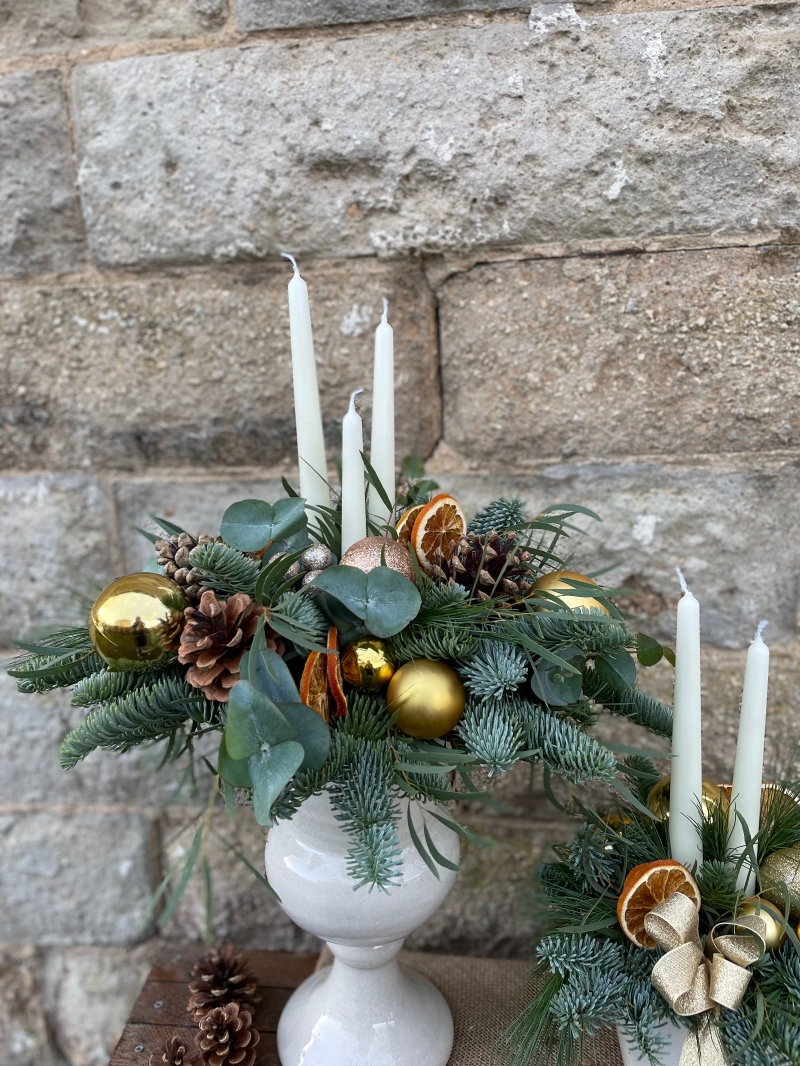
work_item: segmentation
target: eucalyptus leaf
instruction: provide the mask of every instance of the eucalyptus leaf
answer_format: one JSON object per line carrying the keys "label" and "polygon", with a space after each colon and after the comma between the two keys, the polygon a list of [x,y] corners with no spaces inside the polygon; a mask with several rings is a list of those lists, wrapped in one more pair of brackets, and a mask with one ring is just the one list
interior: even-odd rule
{"label": "eucalyptus leaf", "polygon": [[287,665],[282,657],[266,646],[262,628],[261,633],[261,646],[256,648],[255,640],[249,651],[243,656],[240,667],[240,675],[248,680],[257,689],[277,704],[288,703],[300,703],[300,697],[295,682]]}
{"label": "eucalyptus leaf", "polygon": [[218,757],[218,773],[221,778],[230,785],[241,788],[252,788],[252,782],[250,777],[247,759],[235,760],[228,755],[224,734],[220,742]]}
{"label": "eucalyptus leaf", "polygon": [[280,710],[289,723],[297,730],[299,743],[303,746],[305,754],[301,770],[317,770],[321,768],[328,755],[330,744],[330,730],[321,717],[312,709],[298,700],[299,701],[280,704]]}
{"label": "eucalyptus leaf", "polygon": [[636,675],[636,665],[631,655],[622,648],[609,648],[598,654],[595,659],[595,667],[598,677],[617,692],[628,688],[635,683]]}
{"label": "eucalyptus leaf", "polygon": [[664,654],[664,650],[661,644],[653,638],[642,633],[638,633],[636,639],[636,650],[638,661],[644,666],[648,667],[657,664],[662,658]]}
{"label": "eucalyptus leaf", "polygon": [[247,680],[242,679],[231,689],[224,735],[228,754],[235,760],[245,759],[256,754],[266,745],[272,747],[295,740],[298,735],[273,701],[259,691]]}
{"label": "eucalyptus leaf", "polygon": [[421,599],[416,587],[403,575],[385,566],[376,567],[367,574],[354,567],[338,565],[323,571],[315,580],[314,584],[335,599],[357,618],[362,620],[368,632],[375,636],[387,638],[401,631],[419,612]]}
{"label": "eucalyptus leaf", "polygon": [[581,657],[574,654],[564,658],[571,671],[558,664],[540,660],[532,671],[531,687],[537,698],[551,707],[567,706],[576,702],[582,697],[582,675],[579,671],[584,661]]}
{"label": "eucalyptus leaf", "polygon": [[304,752],[302,745],[293,740],[272,746],[265,745],[265,749],[249,758],[249,771],[253,786],[253,801],[254,811],[258,825],[271,825],[270,810],[284,787],[291,779],[303,762]]}
{"label": "eucalyptus leaf", "polygon": [[224,513],[221,525],[221,534],[227,544],[244,552],[259,551],[272,541],[286,539],[306,527],[305,501],[299,497],[281,499],[273,505],[261,500],[245,500],[232,504]]}

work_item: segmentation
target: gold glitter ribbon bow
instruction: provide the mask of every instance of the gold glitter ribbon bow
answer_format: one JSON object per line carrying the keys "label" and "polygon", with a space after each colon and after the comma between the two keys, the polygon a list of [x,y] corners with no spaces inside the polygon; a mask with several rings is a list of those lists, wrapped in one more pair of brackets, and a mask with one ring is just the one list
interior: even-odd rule
{"label": "gold glitter ribbon bow", "polygon": [[[653,967],[651,982],[678,1016],[689,1017],[709,1012],[696,1031],[688,1034],[680,1057],[680,1066],[725,1066],[727,1061],[715,1021],[715,1015],[721,1009],[737,1010],[752,976],[746,967],[757,961],[765,951],[766,923],[756,915],[748,915],[731,922],[718,923],[707,938],[708,957],[704,954],[699,935],[699,916],[693,900],[677,891],[649,913],[644,920],[646,933],[666,952]],[[729,926],[733,933],[723,932]]]}

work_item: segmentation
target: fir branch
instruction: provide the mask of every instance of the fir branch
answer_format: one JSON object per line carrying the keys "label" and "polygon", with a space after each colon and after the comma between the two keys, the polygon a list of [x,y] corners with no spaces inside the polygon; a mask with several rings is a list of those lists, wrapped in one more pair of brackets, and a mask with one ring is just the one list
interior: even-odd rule
{"label": "fir branch", "polygon": [[68,687],[104,668],[106,664],[98,654],[92,650],[81,650],[69,655],[31,655],[14,660],[9,666],[7,671],[9,675],[15,678],[18,690],[23,693],[38,693],[58,688]]}
{"label": "fir branch", "polygon": [[528,675],[528,657],[520,650],[508,644],[491,641],[484,641],[473,656],[463,663],[459,671],[466,688],[473,695],[485,701],[495,698],[500,698],[513,692],[525,681]]}
{"label": "fir branch", "polygon": [[268,613],[268,618],[274,617],[295,631],[301,641],[325,645],[329,623],[320,609],[306,592],[299,590],[290,590],[281,595],[274,607]]}
{"label": "fir branch", "polygon": [[183,672],[174,661],[165,668],[136,671],[117,671],[106,668],[97,671],[84,678],[74,686],[71,697],[71,705],[78,707],[88,707],[115,699],[135,690],[151,686],[160,679],[168,677],[176,680],[183,676]]}
{"label": "fir branch", "polygon": [[506,532],[518,526],[525,521],[525,503],[517,498],[508,499],[501,498],[491,503],[474,517],[468,526],[469,531],[478,534],[487,534],[492,531],[500,533]]}
{"label": "fir branch", "polygon": [[199,545],[190,550],[189,557],[192,566],[202,573],[202,585],[222,595],[244,592],[252,596],[259,570],[259,564],[243,553],[221,542],[216,541]]}
{"label": "fir branch", "polygon": [[200,692],[185,681],[163,677],[152,685],[131,692],[94,709],[82,722],[67,735],[62,744],[60,758],[62,769],[71,768],[97,747],[123,752],[142,743],[165,738],[190,718],[195,722],[209,724],[219,720],[221,706],[205,699]]}
{"label": "fir branch", "polygon": [[380,696],[359,692],[351,692],[348,697],[348,710],[340,726],[341,732],[356,739],[376,741],[386,737],[389,723],[389,716],[385,700]]}
{"label": "fir branch", "polygon": [[390,645],[397,661],[401,664],[417,659],[446,660],[460,660],[472,654],[479,643],[475,633],[464,627],[435,627],[416,620],[398,634],[390,639]]}
{"label": "fir branch", "polygon": [[637,724],[660,736],[671,738],[672,732],[672,709],[654,698],[633,687],[623,691],[615,691],[602,682],[594,669],[588,666],[583,672],[583,690],[586,695],[611,713],[625,717]]}
{"label": "fir branch", "polygon": [[468,751],[478,757],[480,764],[488,769],[490,775],[503,773],[513,764],[523,742],[523,726],[519,715],[503,701],[480,702],[471,698],[456,731],[463,740]]}
{"label": "fir branch", "polygon": [[616,761],[612,752],[584,733],[572,722],[528,701],[515,698],[514,705],[524,724],[527,748],[539,750],[543,759],[554,772],[575,784],[588,780],[599,780],[613,783],[616,765]]}
{"label": "fir branch", "polygon": [[575,614],[568,616],[548,611],[531,611],[515,623],[515,628],[530,635],[541,646],[555,652],[564,648],[576,649],[583,657],[592,657],[604,651],[620,649],[631,649],[636,647],[636,637],[622,623],[597,613]]}
{"label": "fir branch", "polygon": [[542,939],[536,949],[537,959],[546,963],[551,972],[566,976],[571,972],[592,969],[620,968],[622,959],[622,944],[583,934],[578,936],[566,935],[549,936]]}

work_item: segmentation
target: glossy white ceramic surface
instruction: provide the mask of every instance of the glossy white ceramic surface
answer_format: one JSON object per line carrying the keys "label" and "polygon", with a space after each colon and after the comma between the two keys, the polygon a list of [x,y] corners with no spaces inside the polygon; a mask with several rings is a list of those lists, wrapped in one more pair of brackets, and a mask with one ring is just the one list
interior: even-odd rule
{"label": "glossy white ceramic surface", "polygon": [[[452,1016],[441,994],[424,978],[399,966],[395,957],[405,937],[437,910],[454,884],[456,873],[440,867],[437,881],[413,845],[406,822],[407,803],[402,802],[399,831],[403,862],[398,887],[385,892],[355,888],[346,870],[348,839],[332,815],[327,793],[307,800],[292,819],[271,829],[266,848],[266,870],[269,881],[280,896],[284,910],[297,924],[328,942],[335,957],[334,964],[309,978],[290,998],[277,1027],[281,1066],[446,1066],[453,1040]],[[418,834],[423,837],[423,817],[436,848],[453,863],[459,862],[459,838],[414,803],[411,814]]]}

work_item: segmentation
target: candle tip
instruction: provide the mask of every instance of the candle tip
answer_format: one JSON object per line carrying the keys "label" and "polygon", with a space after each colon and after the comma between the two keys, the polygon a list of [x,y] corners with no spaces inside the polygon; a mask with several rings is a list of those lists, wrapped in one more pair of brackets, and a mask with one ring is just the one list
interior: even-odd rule
{"label": "candle tip", "polygon": [[295,257],[288,253],[280,253],[282,257],[289,260],[293,267],[295,275],[299,275],[299,269],[296,262]]}
{"label": "candle tip", "polygon": [[387,323],[388,309],[389,304],[387,298],[384,296],[382,300],[383,304],[383,308],[382,321]]}
{"label": "candle tip", "polygon": [[363,392],[363,388],[359,388],[351,393],[349,411],[355,411],[355,400],[356,396]]}
{"label": "candle tip", "polygon": [[768,624],[768,620],[762,620],[759,624],[757,628],[756,634],[754,639],[759,642],[762,638],[762,634],[764,630]]}
{"label": "candle tip", "polygon": [[689,589],[683,574],[680,568],[676,566],[676,573],[677,573],[681,589],[683,594],[689,594]]}

